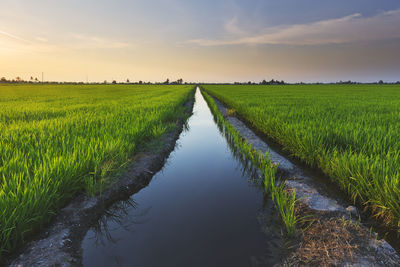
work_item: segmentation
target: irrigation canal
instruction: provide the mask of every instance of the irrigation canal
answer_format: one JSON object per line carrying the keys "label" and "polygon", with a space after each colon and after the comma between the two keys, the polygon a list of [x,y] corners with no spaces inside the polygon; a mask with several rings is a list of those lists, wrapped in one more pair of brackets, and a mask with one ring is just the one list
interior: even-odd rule
{"label": "irrigation canal", "polygon": [[88,266],[261,266],[276,264],[285,255],[278,215],[273,208],[271,199],[264,195],[263,182],[231,148],[227,140],[217,126],[209,109],[198,89],[195,96],[194,113],[188,121],[188,128],[182,132],[175,148],[161,171],[155,174],[148,186],[131,196],[129,200],[115,203],[87,233],[82,244],[83,256],[83,265]]}

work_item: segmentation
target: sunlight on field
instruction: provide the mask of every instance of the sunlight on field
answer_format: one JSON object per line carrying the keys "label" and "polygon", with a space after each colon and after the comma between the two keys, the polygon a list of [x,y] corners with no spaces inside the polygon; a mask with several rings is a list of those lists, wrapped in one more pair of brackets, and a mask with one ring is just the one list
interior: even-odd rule
{"label": "sunlight on field", "polygon": [[110,170],[119,167],[130,159],[138,148],[150,140],[158,139],[166,132],[176,127],[176,121],[184,116],[184,105],[193,86],[129,85],[0,85],[0,100],[1,104],[0,117],[0,203],[1,209],[0,222],[0,254],[16,247],[33,231],[43,226],[56,212],[64,204],[78,192],[85,190],[92,195],[98,190]]}
{"label": "sunlight on field", "polygon": [[378,217],[388,224],[400,228],[400,146],[400,85],[280,85],[276,86],[220,85],[205,85],[206,91],[223,101],[265,134],[273,138],[294,155],[310,165],[320,168],[345,190],[355,200],[364,204]]}

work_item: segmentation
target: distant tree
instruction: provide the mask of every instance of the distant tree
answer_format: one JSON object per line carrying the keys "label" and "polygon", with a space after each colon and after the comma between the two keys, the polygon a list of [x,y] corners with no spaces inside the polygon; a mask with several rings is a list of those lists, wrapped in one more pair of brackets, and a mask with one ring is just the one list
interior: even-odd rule
{"label": "distant tree", "polygon": [[126,83],[130,83],[130,80],[128,79],[127,78]]}
{"label": "distant tree", "polygon": [[183,79],[178,79],[177,82],[177,84],[182,84],[183,83]]}
{"label": "distant tree", "polygon": [[400,81],[397,81],[396,84],[400,84]]}
{"label": "distant tree", "polygon": [[7,81],[8,80],[4,77],[1,77],[0,82],[2,83],[6,83]]}
{"label": "distant tree", "polygon": [[383,80],[379,80],[378,84],[383,84],[384,83]]}
{"label": "distant tree", "polygon": [[266,80],[265,79],[261,82],[260,83],[260,84],[265,85],[267,85],[268,84]]}
{"label": "distant tree", "polygon": [[167,80],[163,83],[165,84],[169,84],[169,79],[167,77]]}
{"label": "distant tree", "polygon": [[39,82],[39,81],[37,77],[35,77],[35,82]]}
{"label": "distant tree", "polygon": [[114,81],[113,79],[112,84],[116,84],[117,83],[115,79]]}
{"label": "distant tree", "polygon": [[103,83],[106,84],[107,84],[107,80],[104,80]]}
{"label": "distant tree", "polygon": [[21,82],[22,80],[18,75],[15,80],[17,82]]}
{"label": "distant tree", "polygon": [[141,80],[137,83],[142,84],[143,84],[143,82]]}

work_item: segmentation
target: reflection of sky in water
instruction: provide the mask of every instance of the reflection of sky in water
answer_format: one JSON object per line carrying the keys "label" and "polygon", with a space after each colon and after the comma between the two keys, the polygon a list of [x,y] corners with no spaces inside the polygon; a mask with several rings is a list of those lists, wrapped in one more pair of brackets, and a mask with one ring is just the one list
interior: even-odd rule
{"label": "reflection of sky in water", "polygon": [[251,175],[244,172],[242,163],[234,156],[225,139],[218,130],[206,103],[198,90],[194,110],[194,114],[188,121],[189,129],[180,136],[178,148],[172,153],[163,169],[155,175],[149,185],[131,197],[129,201],[116,203],[87,234],[82,245],[83,249],[83,263],[87,266],[247,266],[266,257],[271,264],[280,255],[278,247],[281,241],[277,234],[276,216],[270,216],[270,204],[263,195],[261,181],[247,182]]}

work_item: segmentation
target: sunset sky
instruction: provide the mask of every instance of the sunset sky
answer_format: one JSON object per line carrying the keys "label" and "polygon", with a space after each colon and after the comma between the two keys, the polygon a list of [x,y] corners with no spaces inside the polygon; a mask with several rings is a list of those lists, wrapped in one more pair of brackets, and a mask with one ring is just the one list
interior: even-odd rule
{"label": "sunset sky", "polygon": [[44,71],[45,80],[68,81],[96,81],[127,80],[162,81],[169,77],[171,81],[182,77],[185,81],[206,82],[259,81],[272,78],[292,82],[353,80],[366,82],[379,80],[400,81],[400,0],[201,0],[112,0],[0,0],[0,76],[11,78],[18,76],[28,80],[30,76],[39,77]]}

